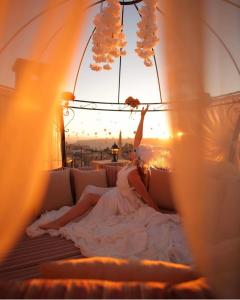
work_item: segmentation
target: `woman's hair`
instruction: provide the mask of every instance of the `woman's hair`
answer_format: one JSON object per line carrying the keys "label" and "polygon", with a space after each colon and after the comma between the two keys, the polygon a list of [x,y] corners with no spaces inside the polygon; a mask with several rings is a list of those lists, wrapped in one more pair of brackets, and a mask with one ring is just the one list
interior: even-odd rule
{"label": "woman's hair", "polygon": [[153,167],[153,163],[155,159],[156,153],[151,145],[139,145],[135,150],[137,158],[137,166],[138,172],[140,176],[142,181],[145,185],[147,188],[148,186],[149,176],[151,171],[151,167]]}
{"label": "woman's hair", "polygon": [[141,145],[137,147],[135,151],[136,151],[136,155],[139,162],[139,165],[146,171],[149,169],[154,158],[154,152],[152,146],[148,145]]}
{"label": "woman's hair", "polygon": [[138,159],[136,162],[137,169],[139,174],[142,181],[145,182],[145,175],[146,175],[144,171],[142,165],[141,167],[140,163]]}

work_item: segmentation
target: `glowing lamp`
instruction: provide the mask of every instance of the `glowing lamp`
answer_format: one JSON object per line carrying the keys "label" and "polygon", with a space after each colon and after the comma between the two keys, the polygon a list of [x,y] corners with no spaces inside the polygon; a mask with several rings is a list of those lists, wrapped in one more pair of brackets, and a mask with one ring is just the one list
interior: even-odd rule
{"label": "glowing lamp", "polygon": [[111,148],[112,158],[113,156],[112,161],[113,162],[117,162],[117,157],[119,150],[119,148],[117,144],[115,143],[114,143]]}

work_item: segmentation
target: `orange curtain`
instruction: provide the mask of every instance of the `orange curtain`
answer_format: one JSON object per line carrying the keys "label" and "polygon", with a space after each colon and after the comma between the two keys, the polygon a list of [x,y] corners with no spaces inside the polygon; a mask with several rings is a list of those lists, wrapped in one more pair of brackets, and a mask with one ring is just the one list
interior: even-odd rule
{"label": "orange curtain", "polygon": [[[0,260],[4,257],[21,233],[33,210],[38,206],[44,189],[45,179],[42,172],[46,158],[46,149],[49,143],[49,135],[52,131],[52,124],[57,115],[57,110],[60,103],[60,96],[65,77],[72,60],[76,44],[81,38],[86,5],[89,1],[65,1],[49,0],[44,2],[28,1],[0,1],[0,27],[1,41],[5,40],[16,30],[15,26],[19,19],[13,21],[12,17],[29,12],[36,14],[35,10],[37,5],[44,4],[44,8],[50,10],[34,23],[34,30],[30,30],[29,35],[22,38],[20,34],[7,49],[0,54],[1,65],[10,55],[28,43],[28,50],[24,58],[28,63],[23,65],[20,60],[15,67],[20,69],[17,81],[17,89],[12,93],[11,98],[7,101],[5,112],[1,111],[0,128],[0,151],[1,163],[0,186],[1,193],[0,208],[0,234],[1,238],[0,253]],[[65,25],[48,52],[44,61],[40,60],[47,33],[54,29],[59,20]],[[57,14],[53,7],[61,2],[61,11]],[[37,73],[36,80],[32,77]],[[14,14],[17,9],[18,13]]]}
{"label": "orange curtain", "polygon": [[[177,203],[176,204],[180,212],[196,266],[207,279],[213,291],[217,297],[236,298],[240,297],[240,288],[239,284],[240,270],[239,254],[240,250],[240,223],[239,219],[240,179],[238,166],[228,161],[230,145],[234,129],[226,123],[226,118],[218,123],[219,118],[224,116],[223,109],[208,111],[208,98],[204,92],[204,48],[205,44],[202,21],[204,13],[204,1],[180,0],[165,0],[164,5],[164,10],[166,14],[164,30],[165,30],[167,75],[169,101],[174,109],[169,114],[173,131],[182,131],[183,137],[173,144],[173,156],[175,170],[173,180],[173,185]],[[214,114],[218,117],[214,119]],[[213,122],[209,122],[212,118]]]}

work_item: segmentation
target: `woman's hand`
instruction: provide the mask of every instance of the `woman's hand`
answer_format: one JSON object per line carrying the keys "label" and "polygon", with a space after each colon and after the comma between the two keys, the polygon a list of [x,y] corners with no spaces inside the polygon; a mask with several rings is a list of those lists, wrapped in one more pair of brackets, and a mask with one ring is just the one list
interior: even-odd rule
{"label": "woman's hand", "polygon": [[148,109],[149,109],[149,105],[147,105],[145,109],[143,106],[141,113],[141,118],[144,118],[146,113],[147,113]]}

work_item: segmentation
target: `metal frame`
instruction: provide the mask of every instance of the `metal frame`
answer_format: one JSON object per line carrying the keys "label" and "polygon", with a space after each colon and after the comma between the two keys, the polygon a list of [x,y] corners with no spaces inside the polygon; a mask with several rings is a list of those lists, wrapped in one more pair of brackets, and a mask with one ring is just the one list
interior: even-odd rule
{"label": "metal frame", "polygon": [[[71,106],[72,108],[77,109],[95,110],[102,111],[117,111],[122,112],[131,111],[131,109],[127,107],[125,110],[120,107],[115,109],[105,108],[97,108],[95,104],[112,105],[124,105],[124,103],[120,103],[121,76],[121,65],[122,59],[120,55],[119,64],[118,95],[118,99],[117,103],[112,103],[95,101],[77,100],[74,101],[78,102],[82,102],[85,106],[78,107],[74,105]],[[154,52],[154,61],[156,72],[158,84],[160,98],[160,102],[146,103],[142,103],[143,106],[147,104],[152,105],[161,105],[161,107],[149,110],[150,112],[163,111],[167,111],[172,109],[167,107],[172,105],[171,103],[163,102],[159,75],[156,57]],[[240,69],[234,57],[229,49],[225,43],[217,33],[206,21],[202,19],[203,24],[218,40],[223,47],[227,54],[230,58],[237,72],[240,77]],[[134,5],[140,17],[141,15],[138,8],[136,4],[142,2],[142,0],[138,0],[125,2],[126,1],[119,1],[122,6],[123,4],[122,17],[122,25],[123,23],[124,5]],[[90,37],[84,50],[83,54],[81,58],[80,67],[88,46],[90,41],[91,37]],[[75,81],[74,88],[74,93],[76,86],[80,69],[79,67]],[[105,3],[105,0],[100,0],[91,5],[91,7],[101,3]],[[165,13],[157,7],[158,12],[165,17]],[[222,99],[220,97],[214,97],[214,101]],[[89,105],[93,104],[93,107],[87,107],[86,103]],[[233,4],[227,0],[221,0],[231,4]],[[135,110],[138,111],[140,110]]]}
{"label": "metal frame", "polygon": [[[69,102],[69,108],[77,109],[101,111],[122,112],[129,112],[129,110],[124,103],[119,104],[115,102],[96,101],[82,100],[77,99]],[[209,101],[204,105],[209,106],[219,106],[240,103],[240,92],[233,92],[235,93],[230,93],[219,96],[209,98]],[[172,102],[166,102],[158,103],[154,102],[150,103],[141,103],[139,106],[141,107],[145,105],[150,105],[154,107],[148,111],[152,112],[167,111],[174,110],[178,102],[170,101]],[[106,105],[106,103],[113,108],[98,108],[97,105]],[[141,109],[130,110],[136,112],[141,112]],[[207,95],[203,95],[203,97],[205,96]]]}
{"label": "metal frame", "polygon": [[[156,105],[163,104],[163,105],[167,104],[162,101],[162,95],[160,81],[157,63],[155,53],[154,54],[154,61],[156,72],[158,85],[160,100],[160,102],[146,103],[144,104],[149,104]],[[122,11],[122,16],[121,20],[122,26],[124,23],[124,6],[127,5],[134,5],[140,17],[141,17],[141,15],[138,8],[136,4],[142,2],[142,0],[138,0],[130,1],[123,0],[118,2],[123,6]],[[119,62],[118,83],[118,98],[117,103],[111,103],[112,104],[124,105],[124,103],[120,103],[121,81],[122,62],[122,58],[120,55]],[[89,38],[85,47],[81,58],[80,63],[75,80],[73,91],[73,95],[74,94],[80,70],[86,51],[88,47],[93,34],[93,31]],[[126,110],[122,110],[121,107],[119,110],[115,109],[103,108],[95,108],[94,110],[105,111],[126,111],[130,112],[131,108],[126,107]],[[91,5],[91,7],[92,7],[98,4],[101,4],[105,2],[105,0],[100,0]],[[87,101],[85,102],[87,102],[95,104],[100,104],[99,102]],[[149,111],[162,111],[162,109],[157,109],[157,108]],[[87,109],[92,110],[94,109],[93,108],[89,108],[85,107],[80,107],[83,109]],[[101,104],[109,105],[110,103],[106,102],[102,102]],[[70,106],[73,108],[78,108],[75,106]],[[82,101],[80,102],[84,102],[86,101]]]}
{"label": "metal frame", "polygon": [[[118,83],[118,103],[120,103],[120,98],[121,82],[121,77],[122,61],[122,57],[120,54],[119,61],[119,68]],[[124,5],[122,8],[121,22],[121,26],[123,26],[124,22]]]}
{"label": "metal frame", "polygon": [[[119,67],[119,75],[118,98],[118,103],[113,103],[79,100],[75,100],[66,111],[71,110],[74,114],[74,109],[98,110],[103,111],[129,112],[130,110],[125,107],[123,108],[119,105],[125,105],[120,103],[121,71],[121,58],[120,56]],[[41,11],[30,19],[15,32],[13,33],[0,49],[0,54],[7,49],[14,39],[30,25],[45,14],[71,0],[60,0],[59,2]],[[149,104],[154,105],[159,105],[158,108],[149,110],[152,112],[174,110],[174,102],[168,103],[162,101],[160,81],[159,76],[156,58],[154,52],[154,61],[157,75],[160,98],[160,102],[148,103],[142,103],[141,105]],[[240,93],[234,93],[225,95],[217,97],[211,98],[212,101],[207,104],[213,105],[226,105],[240,103]],[[234,65],[240,77],[240,69],[234,57],[224,41],[210,25],[204,20],[202,20],[204,26],[216,37],[227,53]],[[66,167],[65,133],[66,127],[70,122],[64,126],[64,121],[63,117],[66,112],[61,106],[60,113],[61,146],[62,150],[62,165]],[[78,78],[82,63],[86,52],[96,28],[94,28],[87,42],[80,60],[74,84],[73,93],[75,92]],[[122,25],[123,23],[124,5],[134,5],[140,16],[141,17],[136,4],[142,2],[142,0],[132,0],[130,1],[124,0],[118,2],[123,6],[122,11]],[[41,55],[42,55],[57,35],[63,30],[64,23],[51,37],[43,49]],[[101,109],[94,107],[90,108],[86,106],[99,104],[118,106],[117,109],[107,109],[105,108]],[[233,143],[239,135],[240,129],[240,119],[238,119],[233,138]],[[85,8],[88,9],[97,5],[98,4],[103,4],[106,0],[98,0]],[[230,0],[222,0],[222,1],[235,7],[240,8],[240,6]],[[165,13],[157,7],[157,11],[165,17]],[[229,159],[231,160],[233,156],[233,152],[231,151]],[[76,103],[80,103],[79,107],[75,106]],[[140,111],[139,109],[134,111]]]}
{"label": "metal frame", "polygon": [[[7,48],[18,35],[27,27],[39,18],[50,11],[57,8],[71,0],[61,0],[56,4],[54,4],[46,9],[44,9],[37,14],[20,27],[15,33],[13,33],[4,45],[0,49],[0,54],[7,49]],[[240,68],[237,63],[234,57],[224,41],[210,25],[204,20],[202,20],[204,26],[206,26],[209,31],[215,36],[223,47],[227,54],[230,58],[237,72],[240,77]],[[73,92],[75,92],[76,87],[79,73],[86,51],[88,47],[93,34],[96,28],[94,28],[88,40],[81,58],[74,84]],[[136,4],[142,2],[142,0],[122,0],[118,2],[124,7],[126,5],[134,5],[137,10],[138,9]],[[61,30],[63,29],[64,25],[62,25],[51,37],[44,48],[41,54],[43,54],[50,44]],[[162,100],[160,82],[158,69],[156,59],[154,55],[154,61],[157,75],[158,79],[159,92],[160,96],[160,103],[165,104]],[[120,78],[121,74],[121,58],[120,56],[119,72],[119,76],[118,99],[118,104],[120,104],[119,97],[120,99],[120,86],[121,82]],[[106,0],[100,0],[93,3],[85,8],[86,10],[99,4],[103,4]],[[240,8],[240,6],[230,0],[221,0],[224,2],[235,7]],[[162,15],[165,16],[165,13],[157,7],[157,11]],[[159,104],[158,102],[151,104]],[[91,102],[93,101],[88,101]]]}

